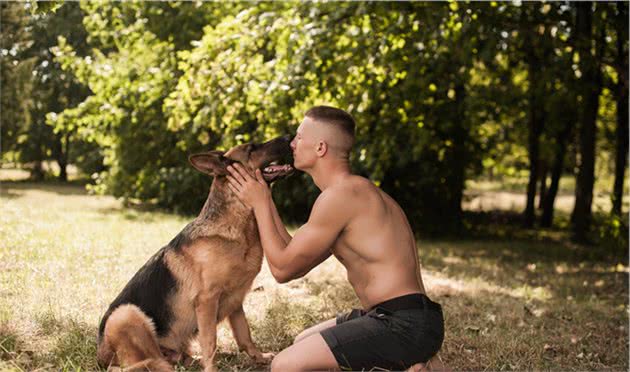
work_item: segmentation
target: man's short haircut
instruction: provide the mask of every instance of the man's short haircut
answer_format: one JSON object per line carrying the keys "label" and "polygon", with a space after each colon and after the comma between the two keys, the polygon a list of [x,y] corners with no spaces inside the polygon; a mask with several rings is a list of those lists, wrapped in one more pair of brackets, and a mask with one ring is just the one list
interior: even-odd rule
{"label": "man's short haircut", "polygon": [[340,109],[328,106],[314,106],[306,112],[305,116],[315,120],[327,123],[333,125],[349,136],[353,143],[355,136],[355,119],[347,112]]}

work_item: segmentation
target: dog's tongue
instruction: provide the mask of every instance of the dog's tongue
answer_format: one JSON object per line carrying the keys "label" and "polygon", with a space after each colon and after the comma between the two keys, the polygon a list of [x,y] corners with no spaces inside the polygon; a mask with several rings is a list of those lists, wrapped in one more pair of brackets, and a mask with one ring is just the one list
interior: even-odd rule
{"label": "dog's tongue", "polygon": [[292,170],[292,166],[288,164],[283,164],[285,165],[271,165],[264,168],[264,172],[269,173],[283,172],[287,172]]}

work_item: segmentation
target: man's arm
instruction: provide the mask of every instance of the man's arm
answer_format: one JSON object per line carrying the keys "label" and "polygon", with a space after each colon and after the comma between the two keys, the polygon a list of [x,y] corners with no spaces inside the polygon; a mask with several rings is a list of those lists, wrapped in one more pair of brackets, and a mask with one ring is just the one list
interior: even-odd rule
{"label": "man's arm", "polygon": [[282,226],[279,230],[274,215],[278,213],[273,203],[269,188],[263,178],[260,170],[255,170],[255,179],[239,164],[228,166],[228,186],[245,204],[252,207],[255,214],[262,246],[273,275],[278,282],[286,282],[304,275],[332,254],[330,249],[339,235],[345,227],[350,218],[349,209],[340,207],[347,204],[347,199],[342,190],[329,189],[321,193],[314,205],[308,222],[299,229],[293,238],[285,236],[279,232],[287,230]]}
{"label": "man's arm", "polygon": [[277,232],[279,233],[287,245],[291,240],[292,238],[291,236],[288,232],[280,217],[274,202],[271,200],[270,206],[271,212]]}
{"label": "man's arm", "polygon": [[342,205],[343,197],[336,192],[325,191],[319,196],[314,205],[307,223],[301,227],[287,244],[282,238],[275,225],[271,206],[254,208],[262,245],[273,276],[279,282],[283,283],[300,277],[304,275],[331,255],[330,249],[333,244],[348,222],[348,212],[338,207]]}

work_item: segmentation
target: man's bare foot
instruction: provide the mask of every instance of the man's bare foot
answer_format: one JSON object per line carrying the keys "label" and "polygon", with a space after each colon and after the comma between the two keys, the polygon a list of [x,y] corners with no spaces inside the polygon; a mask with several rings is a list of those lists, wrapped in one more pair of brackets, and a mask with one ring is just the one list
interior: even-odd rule
{"label": "man's bare foot", "polygon": [[441,372],[452,372],[452,370],[446,366],[438,355],[433,356],[427,363],[418,363],[410,367],[406,372],[426,372],[430,371]]}

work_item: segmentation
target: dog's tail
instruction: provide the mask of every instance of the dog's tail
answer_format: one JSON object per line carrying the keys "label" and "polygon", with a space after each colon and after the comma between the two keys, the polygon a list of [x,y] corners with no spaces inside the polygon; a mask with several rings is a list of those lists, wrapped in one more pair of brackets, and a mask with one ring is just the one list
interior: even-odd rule
{"label": "dog's tail", "polygon": [[131,304],[124,304],[115,309],[107,320],[103,336],[98,345],[97,358],[100,366],[106,368],[113,365],[119,365],[131,370],[172,371],[172,367],[163,357],[158,344],[155,328],[151,319],[136,306]]}

